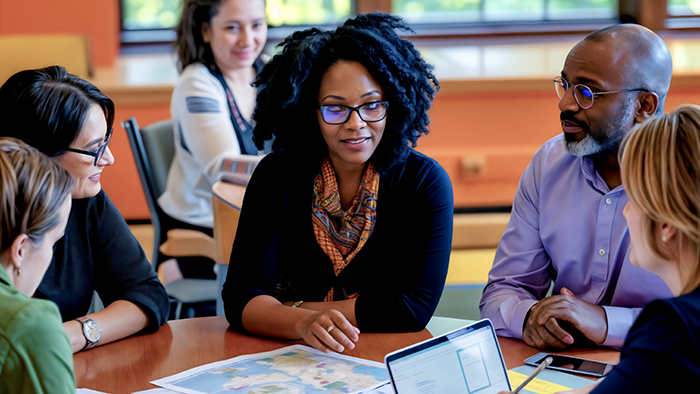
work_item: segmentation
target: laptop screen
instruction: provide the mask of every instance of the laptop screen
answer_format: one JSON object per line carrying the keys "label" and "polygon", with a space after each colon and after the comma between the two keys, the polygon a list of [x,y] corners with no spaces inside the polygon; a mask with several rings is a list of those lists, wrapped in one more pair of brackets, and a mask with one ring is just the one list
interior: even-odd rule
{"label": "laptop screen", "polygon": [[425,394],[468,393],[495,394],[501,391],[510,391],[510,386],[507,378],[506,369],[494,331],[489,320],[482,320],[471,325],[395,352],[386,356],[385,361],[397,394]]}

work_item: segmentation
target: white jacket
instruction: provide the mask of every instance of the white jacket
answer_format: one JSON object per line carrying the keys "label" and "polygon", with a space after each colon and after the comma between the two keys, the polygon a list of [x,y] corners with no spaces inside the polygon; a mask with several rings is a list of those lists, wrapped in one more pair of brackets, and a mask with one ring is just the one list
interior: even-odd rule
{"label": "white jacket", "polygon": [[[243,156],[231,120],[228,100],[221,84],[202,63],[195,63],[188,66],[182,71],[172,95],[171,110],[174,125],[175,153],[168,177],[166,191],[159,197],[158,202],[165,213],[178,220],[203,227],[213,227],[213,216],[211,204],[211,193],[213,184],[217,181],[224,159]],[[258,157],[245,155],[247,159]]]}

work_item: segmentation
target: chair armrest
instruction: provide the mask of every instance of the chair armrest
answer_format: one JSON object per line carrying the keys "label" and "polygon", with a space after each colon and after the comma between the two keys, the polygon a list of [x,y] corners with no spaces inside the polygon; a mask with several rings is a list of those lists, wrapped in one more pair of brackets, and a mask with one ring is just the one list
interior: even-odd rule
{"label": "chair armrest", "polygon": [[167,232],[167,240],[161,244],[159,250],[165,255],[173,257],[199,256],[203,256],[216,261],[216,244],[213,238],[199,231],[184,229],[174,229]]}

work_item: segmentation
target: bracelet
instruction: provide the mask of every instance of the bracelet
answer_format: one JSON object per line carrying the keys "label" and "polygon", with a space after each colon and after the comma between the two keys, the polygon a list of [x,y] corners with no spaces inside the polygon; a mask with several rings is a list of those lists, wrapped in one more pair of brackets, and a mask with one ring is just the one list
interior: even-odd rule
{"label": "bracelet", "polygon": [[295,308],[301,305],[304,301],[298,301],[293,304],[292,305],[291,307]]}

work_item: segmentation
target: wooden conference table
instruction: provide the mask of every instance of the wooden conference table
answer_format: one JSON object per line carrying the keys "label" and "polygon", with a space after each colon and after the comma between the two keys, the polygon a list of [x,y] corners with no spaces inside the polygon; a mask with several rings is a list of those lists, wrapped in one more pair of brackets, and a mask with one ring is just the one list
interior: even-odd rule
{"label": "wooden conference table", "polygon": [[[268,351],[295,344],[303,344],[303,341],[283,341],[239,334],[229,329],[229,325],[223,316],[171,321],[155,333],[128,338],[74,355],[74,367],[78,387],[91,389],[113,394],[124,394],[154,388],[150,381],[175,374],[197,366],[246,354]],[[395,334],[380,334],[362,333],[355,350],[346,350],[343,354],[382,362],[386,353],[432,337],[426,329],[419,332]],[[523,365],[523,360],[539,351],[526,345],[520,341],[504,338],[499,338],[508,369]],[[570,349],[566,354],[614,363],[619,362],[619,353],[612,350],[590,349]]]}

